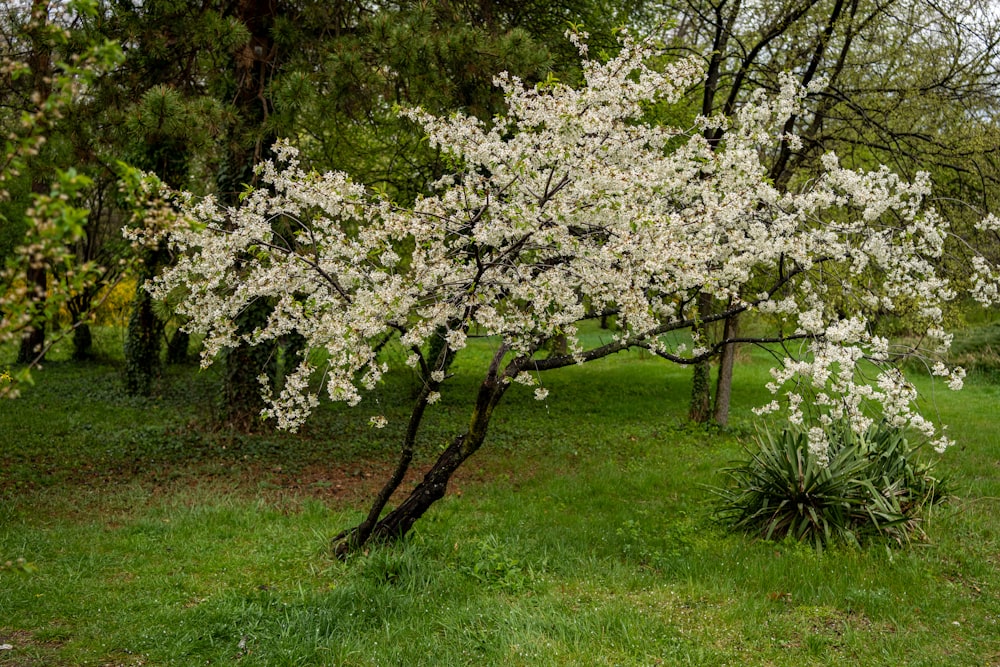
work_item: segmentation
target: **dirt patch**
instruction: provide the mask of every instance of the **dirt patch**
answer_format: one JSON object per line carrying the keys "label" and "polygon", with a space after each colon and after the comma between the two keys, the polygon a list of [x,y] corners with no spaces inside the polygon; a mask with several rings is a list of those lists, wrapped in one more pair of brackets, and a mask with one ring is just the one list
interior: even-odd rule
{"label": "dirt patch", "polygon": [[[287,471],[280,466],[249,470],[240,478],[240,485],[247,491],[251,486],[264,496],[276,494],[304,498],[313,498],[353,505],[365,502],[374,496],[391,475],[395,466],[393,462],[368,460],[344,466],[311,465]],[[463,487],[489,481],[494,476],[481,466],[461,467],[454,475],[448,488],[448,495],[462,495]],[[393,497],[397,501],[416,486],[431,467],[431,462],[411,466]]]}
{"label": "dirt patch", "polygon": [[[49,484],[5,486],[0,477],[0,499],[11,499],[34,514],[86,520],[100,513],[109,529],[120,527],[122,517],[135,508],[129,497],[129,489],[146,502],[171,498],[183,491],[197,489],[199,493],[187,495],[191,504],[211,494],[258,500],[293,511],[305,500],[316,499],[332,507],[365,509],[393,472],[396,462],[390,460],[365,459],[338,463],[283,464],[211,460],[142,470],[91,470],[84,468]],[[490,452],[483,452],[455,473],[448,487],[447,495],[462,496],[468,488],[499,479],[510,480],[514,488],[535,476],[537,468]],[[417,485],[432,465],[432,460],[414,462],[389,503],[398,503]]]}
{"label": "dirt patch", "polygon": [[39,640],[33,633],[22,630],[10,630],[0,629],[0,667],[60,667],[67,664],[56,659],[54,654],[64,642],[54,640]]}

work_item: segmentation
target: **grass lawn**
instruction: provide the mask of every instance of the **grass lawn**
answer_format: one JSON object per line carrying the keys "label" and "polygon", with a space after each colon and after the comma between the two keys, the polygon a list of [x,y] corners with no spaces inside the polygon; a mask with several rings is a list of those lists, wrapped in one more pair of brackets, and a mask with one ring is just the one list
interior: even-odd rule
{"label": "grass lawn", "polygon": [[[764,402],[765,361],[759,357],[738,366],[730,430],[690,427],[684,420],[689,373],[637,353],[544,375],[548,400],[534,401],[531,388],[513,387],[498,411],[487,444],[405,542],[337,563],[326,552],[330,537],[358,520],[397,443],[413,378],[395,375],[358,409],[327,406],[298,434],[244,435],[208,428],[218,379],[211,371],[169,370],[152,400],[123,397],[116,364],[50,362],[20,399],[0,405],[0,566],[0,621],[0,666],[152,665],[1000,665],[1000,447],[997,443],[1000,386],[975,379],[959,394],[921,380],[929,414],[947,423],[959,444],[942,458],[938,470],[950,478],[955,497],[928,517],[925,540],[901,549],[883,545],[818,552],[797,544],[758,541],[723,531],[711,521],[710,486],[752,433],[749,407]],[[422,446],[426,461],[467,421],[471,387],[490,343],[481,340],[455,362],[457,375],[429,414]],[[386,430],[371,430],[367,418],[381,412],[391,419]]]}

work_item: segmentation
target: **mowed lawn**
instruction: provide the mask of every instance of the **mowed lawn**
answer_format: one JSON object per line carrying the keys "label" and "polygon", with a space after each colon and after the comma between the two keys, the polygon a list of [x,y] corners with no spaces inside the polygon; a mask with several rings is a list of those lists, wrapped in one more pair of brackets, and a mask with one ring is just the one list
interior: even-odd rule
{"label": "mowed lawn", "polygon": [[[330,538],[360,519],[366,499],[393,456],[415,379],[395,374],[357,409],[326,405],[300,434],[239,434],[211,426],[219,379],[216,370],[168,369],[153,398],[137,400],[121,394],[118,366],[109,362],[77,365],[53,359],[19,400],[0,403],[0,566],[0,638],[0,665],[943,665],[1000,665],[1000,422],[1000,386],[975,378],[958,394],[919,378],[927,414],[946,423],[958,444],[938,462],[955,496],[925,521],[926,538],[900,548],[882,544],[817,552],[796,543],[763,541],[729,533],[713,522],[710,486],[720,482],[718,470],[740,455],[755,433],[750,407],[766,402],[766,355],[744,359],[738,367],[731,428],[692,427],[684,421],[690,371],[635,353],[542,376],[550,397],[539,403],[528,388],[514,387],[497,413],[488,443],[406,541],[338,562],[326,553]],[[467,420],[474,384],[491,342],[478,341],[456,361],[456,376],[429,414],[421,445],[425,464]],[[389,416],[390,427],[377,431],[367,425],[373,413]]]}

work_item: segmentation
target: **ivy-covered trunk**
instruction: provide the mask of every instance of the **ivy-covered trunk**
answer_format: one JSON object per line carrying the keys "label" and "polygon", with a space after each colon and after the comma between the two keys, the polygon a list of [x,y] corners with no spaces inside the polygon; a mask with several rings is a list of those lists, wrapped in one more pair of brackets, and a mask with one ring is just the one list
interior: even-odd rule
{"label": "ivy-covered trunk", "polygon": [[167,344],[166,361],[169,365],[185,364],[189,359],[190,334],[178,328],[174,332],[170,337]]}
{"label": "ivy-covered trunk", "polygon": [[[228,426],[244,431],[250,431],[260,424],[260,412],[266,406],[260,391],[259,376],[264,373],[273,380],[277,369],[276,345],[271,341],[265,344],[255,345],[243,345],[227,352],[225,364],[225,382],[222,395],[221,420]],[[236,323],[241,334],[266,325],[273,306],[263,299],[249,305],[238,317]]]}
{"label": "ivy-covered trunk", "polygon": [[164,325],[153,309],[153,299],[144,287],[144,282],[154,276],[162,255],[162,250],[156,250],[147,254],[138,278],[136,291],[133,301],[124,345],[125,373],[124,381],[126,392],[132,395],[147,396],[151,393],[154,380],[160,369],[160,351]]}
{"label": "ivy-covered trunk", "polygon": [[[255,186],[258,180],[254,168],[259,162],[268,158],[276,136],[267,121],[274,107],[269,92],[281,58],[273,36],[273,27],[284,9],[270,0],[239,0],[231,6],[232,17],[248,28],[250,40],[232,54],[233,87],[229,94],[238,113],[238,121],[229,130],[227,153],[224,157],[217,178],[220,199],[228,204],[236,205],[247,186]],[[274,383],[278,368],[278,346],[272,339],[254,346],[242,346],[226,354],[221,419],[227,425],[243,430],[253,429],[260,424],[259,415],[264,406],[260,393],[259,376],[264,372]],[[265,324],[272,306],[264,301],[256,301],[243,311],[236,323],[240,330],[244,332]]]}

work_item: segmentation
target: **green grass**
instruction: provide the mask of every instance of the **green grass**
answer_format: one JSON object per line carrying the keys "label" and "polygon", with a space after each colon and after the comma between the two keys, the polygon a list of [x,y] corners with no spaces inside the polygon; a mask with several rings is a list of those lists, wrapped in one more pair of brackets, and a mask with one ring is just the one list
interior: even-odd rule
{"label": "green grass", "polygon": [[[949,476],[958,496],[927,520],[928,541],[905,548],[834,549],[820,553],[798,544],[755,541],[726,533],[712,522],[707,485],[719,482],[716,470],[738,455],[752,428],[748,407],[762,402],[766,366],[758,355],[738,368],[733,427],[726,431],[685,424],[688,371],[634,354],[543,376],[551,396],[540,404],[528,388],[514,387],[498,411],[486,447],[405,542],[339,563],[326,554],[329,538],[361,516],[361,497],[335,486],[357,482],[391,456],[413,383],[406,375],[395,376],[354,411],[326,405],[300,435],[242,435],[209,428],[217,377],[189,368],[169,372],[151,400],[123,397],[114,363],[78,366],[54,359],[19,400],[0,404],[0,563],[23,556],[34,570],[0,569],[0,638],[0,665],[790,665],[1000,665],[1000,537],[995,519],[1000,503],[996,412],[1000,388],[979,379],[958,395],[922,379],[929,413],[948,423],[959,445],[943,457],[938,469]],[[421,456],[426,462],[468,418],[469,392],[490,343],[482,341],[457,359],[455,380],[429,415]],[[384,411],[392,422],[383,432],[367,427],[369,415]]]}

